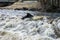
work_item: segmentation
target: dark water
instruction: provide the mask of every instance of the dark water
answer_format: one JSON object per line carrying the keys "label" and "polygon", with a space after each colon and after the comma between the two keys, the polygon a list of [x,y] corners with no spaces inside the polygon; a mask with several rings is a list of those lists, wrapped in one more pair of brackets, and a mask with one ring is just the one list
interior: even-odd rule
{"label": "dark water", "polygon": [[1,15],[2,14],[13,15],[19,15],[23,16],[27,14],[28,13],[32,14],[33,15],[45,16],[56,17],[60,17],[60,13],[55,13],[51,12],[51,13],[44,12],[34,11],[30,11],[18,10],[10,10],[2,9],[4,10],[0,10]]}

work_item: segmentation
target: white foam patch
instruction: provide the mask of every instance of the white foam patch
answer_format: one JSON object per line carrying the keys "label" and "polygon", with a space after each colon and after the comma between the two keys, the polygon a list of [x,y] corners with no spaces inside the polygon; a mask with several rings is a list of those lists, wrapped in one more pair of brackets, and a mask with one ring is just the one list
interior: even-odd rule
{"label": "white foam patch", "polygon": [[[59,29],[60,31],[60,29],[59,25],[60,27],[60,22],[58,22],[59,20],[57,18],[57,21],[53,21],[53,24],[51,24],[47,21],[49,21],[45,16],[43,20],[35,21],[26,21],[21,19],[21,16],[13,15],[13,16],[5,14],[0,14],[0,40],[60,40],[60,38],[56,38],[57,36],[55,33],[53,28],[58,27],[56,29],[57,29],[59,28]],[[56,31],[58,31],[59,34],[59,31],[58,30]],[[53,25],[54,23],[54,27]],[[3,13],[3,12],[2,11],[2,13]],[[11,12],[10,11],[10,13],[11,13]],[[56,25],[56,23],[57,23],[57,24]]]}

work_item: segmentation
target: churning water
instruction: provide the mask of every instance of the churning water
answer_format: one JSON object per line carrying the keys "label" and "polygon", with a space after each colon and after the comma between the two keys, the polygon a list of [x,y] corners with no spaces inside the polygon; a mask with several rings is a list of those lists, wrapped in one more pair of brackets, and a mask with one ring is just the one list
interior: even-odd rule
{"label": "churning water", "polygon": [[[53,19],[52,23],[50,23],[50,21],[47,17],[43,17],[43,19],[41,20],[35,20],[37,21],[27,19],[27,18],[24,20],[20,19],[23,17],[28,14],[25,13],[30,13],[34,16],[38,15],[49,16],[53,15],[51,14],[53,13],[49,14],[45,13],[45,14],[35,11],[36,12],[32,11],[25,11],[11,10],[0,10],[0,40],[60,40],[60,20],[59,16],[60,14],[56,14],[56,13],[51,17],[57,17],[58,15],[58,18]],[[41,14],[39,14],[39,13],[40,13]]]}

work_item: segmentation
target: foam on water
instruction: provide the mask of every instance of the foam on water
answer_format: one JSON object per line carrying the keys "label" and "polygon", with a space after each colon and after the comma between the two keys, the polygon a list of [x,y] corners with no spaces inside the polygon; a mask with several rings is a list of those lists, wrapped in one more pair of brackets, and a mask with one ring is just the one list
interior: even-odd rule
{"label": "foam on water", "polygon": [[[43,17],[43,20],[37,20],[37,21],[33,21],[33,20],[31,21],[28,20],[27,22],[26,20],[22,20],[21,17],[26,15],[26,14],[23,15],[21,16],[20,16],[22,14],[26,12],[20,13],[21,11],[19,11],[19,14],[15,14],[18,13],[17,11],[14,11],[14,10],[5,10],[4,12],[3,10],[0,10],[1,12],[0,12],[0,40],[60,40],[60,38],[58,37],[58,35],[55,33],[55,29],[57,33],[60,35],[60,31],[59,30],[60,30],[60,19],[58,17],[57,20],[54,20],[52,23],[52,24],[49,23],[49,19],[47,19],[47,17]],[[20,14],[20,15],[19,14]],[[11,15],[12,15],[12,16]]]}

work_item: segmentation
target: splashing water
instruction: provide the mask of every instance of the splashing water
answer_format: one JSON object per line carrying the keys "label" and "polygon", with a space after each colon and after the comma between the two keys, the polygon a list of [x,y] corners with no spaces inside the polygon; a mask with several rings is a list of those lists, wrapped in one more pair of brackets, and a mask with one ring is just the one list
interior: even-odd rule
{"label": "splashing water", "polygon": [[[47,17],[43,17],[43,19],[42,20],[37,20],[38,21],[28,20],[27,22],[26,20],[22,20],[21,17],[25,16],[26,14],[23,15],[21,14],[21,12],[19,12],[21,15],[19,15],[19,14],[17,15],[17,14],[14,14],[17,13],[17,10],[13,15],[13,12],[14,10],[12,11],[11,10],[9,11],[7,10],[7,11],[3,11],[1,10],[1,12],[0,12],[0,40],[60,40],[60,38],[59,38],[60,36],[59,36],[60,35],[60,18],[58,18],[53,21],[52,21],[52,23],[49,23],[51,21]],[[12,13],[10,14],[10,13]],[[10,11],[11,11],[11,12]],[[9,14],[9,15],[8,15]],[[22,16],[21,16],[22,15]]]}

